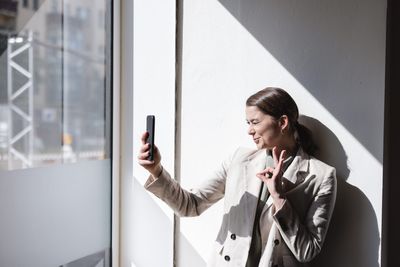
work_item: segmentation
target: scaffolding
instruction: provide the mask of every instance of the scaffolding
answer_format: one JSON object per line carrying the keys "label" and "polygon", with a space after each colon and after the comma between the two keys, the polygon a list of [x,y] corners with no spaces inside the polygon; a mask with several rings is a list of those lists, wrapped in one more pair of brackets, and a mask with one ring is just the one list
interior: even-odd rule
{"label": "scaffolding", "polygon": [[[32,166],[33,147],[34,138],[33,117],[33,91],[34,87],[33,78],[33,60],[32,37],[32,33],[30,30],[25,36],[19,35],[9,36],[7,50],[7,77],[8,103],[9,107],[8,122],[8,167],[10,170],[15,168],[15,163],[22,163],[22,167],[24,168]],[[24,76],[27,80],[22,86],[15,88],[14,84],[16,73]],[[27,96],[28,109],[24,111],[21,107],[18,106],[18,100],[25,95]],[[18,117],[22,120],[22,128],[19,132],[15,132],[13,128],[14,122]],[[21,64],[16,61],[17,56],[21,57],[23,56],[27,57],[26,64]],[[18,150],[17,143],[24,141],[23,148]],[[28,53],[23,54],[26,50]]]}

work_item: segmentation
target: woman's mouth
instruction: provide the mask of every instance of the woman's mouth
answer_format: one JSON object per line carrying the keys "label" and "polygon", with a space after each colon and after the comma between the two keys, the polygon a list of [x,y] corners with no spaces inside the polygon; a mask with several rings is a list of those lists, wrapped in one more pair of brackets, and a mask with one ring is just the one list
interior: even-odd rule
{"label": "woman's mouth", "polygon": [[255,143],[258,143],[260,138],[255,138],[253,139]]}

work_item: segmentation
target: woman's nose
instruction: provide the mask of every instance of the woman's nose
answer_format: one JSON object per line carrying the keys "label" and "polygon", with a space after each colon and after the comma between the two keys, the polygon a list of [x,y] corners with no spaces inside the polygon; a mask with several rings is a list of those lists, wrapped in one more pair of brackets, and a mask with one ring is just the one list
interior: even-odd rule
{"label": "woman's nose", "polygon": [[251,126],[249,126],[248,131],[249,136],[250,135],[254,135],[255,132],[253,127]]}

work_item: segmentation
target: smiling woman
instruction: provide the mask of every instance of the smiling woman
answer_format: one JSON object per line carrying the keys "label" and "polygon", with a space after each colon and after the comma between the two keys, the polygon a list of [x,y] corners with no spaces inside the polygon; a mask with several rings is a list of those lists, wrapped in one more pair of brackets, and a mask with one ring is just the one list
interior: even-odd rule
{"label": "smiling woman", "polygon": [[[268,87],[249,97],[246,102],[246,110],[247,122],[250,126],[248,133],[253,136],[253,139],[259,148],[261,147],[271,149],[278,143],[284,146],[287,151],[293,151],[293,142],[300,144],[305,151],[310,155],[314,155],[316,147],[312,139],[311,131],[303,125],[298,122],[299,114],[298,108],[294,100],[285,90],[278,88]],[[263,139],[260,133],[266,131]],[[254,126],[255,123],[264,122],[260,125]]]}
{"label": "smiling woman", "polygon": [[138,157],[139,164],[149,171],[150,176],[145,184],[145,188],[167,203],[179,216],[197,216],[219,200],[224,198],[224,212],[222,224],[216,240],[214,252],[209,260],[209,266],[234,266],[253,267],[280,266],[289,267],[306,266],[321,251],[332,214],[336,197],[336,172],[334,168],[314,158],[310,153],[314,148],[309,130],[298,123],[298,109],[296,103],[284,89],[270,87],[260,91],[248,98],[246,105],[246,115],[249,126],[248,132],[256,144],[258,149],[248,149],[240,148],[216,170],[213,176],[198,188],[189,191],[182,188],[161,165],[161,156],[159,150],[154,146],[155,157],[153,162],[148,160],[149,146],[146,142],[147,132],[142,135],[142,145]]}
{"label": "smiling woman", "polygon": [[267,148],[272,149],[279,140],[281,134],[280,123],[287,123],[287,117],[281,121],[276,120],[275,118],[269,115],[262,112],[258,107],[254,106],[246,106],[247,123],[249,124],[248,134],[252,136],[254,141],[257,145],[258,148]]}

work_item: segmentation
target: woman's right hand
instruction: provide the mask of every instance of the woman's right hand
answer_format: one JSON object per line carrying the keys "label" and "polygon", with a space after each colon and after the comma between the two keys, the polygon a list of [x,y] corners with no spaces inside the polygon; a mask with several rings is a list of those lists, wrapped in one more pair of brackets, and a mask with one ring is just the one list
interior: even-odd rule
{"label": "woman's right hand", "polygon": [[139,151],[138,159],[138,163],[148,171],[152,174],[153,177],[157,177],[161,174],[162,170],[161,161],[161,156],[159,151],[157,147],[154,145],[154,159],[155,160],[151,161],[147,159],[149,157],[150,151],[150,144],[146,143],[149,134],[148,132],[144,132],[141,137],[142,146],[141,147]]}

